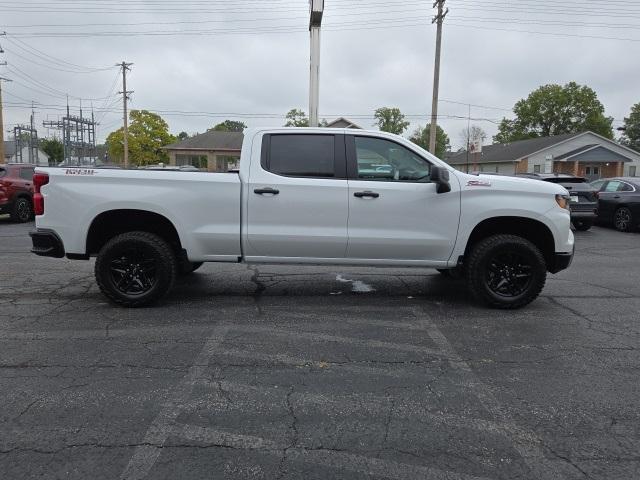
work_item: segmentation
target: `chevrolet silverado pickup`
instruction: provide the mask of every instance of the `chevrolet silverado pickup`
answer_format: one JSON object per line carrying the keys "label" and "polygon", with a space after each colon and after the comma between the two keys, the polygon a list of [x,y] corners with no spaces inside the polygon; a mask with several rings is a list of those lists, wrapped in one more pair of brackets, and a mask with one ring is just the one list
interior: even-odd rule
{"label": "chevrolet silverado pickup", "polygon": [[227,262],[412,267],[432,267],[445,274],[464,275],[471,293],[480,301],[497,308],[520,308],[535,299],[543,288],[547,273],[555,273],[570,266],[574,248],[567,189],[555,184],[519,178],[462,174],[405,138],[377,131],[318,128],[247,129],[242,146],[239,170],[223,172],[73,168],[37,168],[34,176],[36,228],[31,234],[34,254],[85,260],[95,256],[95,277],[100,290],[115,304],[132,307],[150,304],[166,295],[177,275],[189,273],[205,262]]}

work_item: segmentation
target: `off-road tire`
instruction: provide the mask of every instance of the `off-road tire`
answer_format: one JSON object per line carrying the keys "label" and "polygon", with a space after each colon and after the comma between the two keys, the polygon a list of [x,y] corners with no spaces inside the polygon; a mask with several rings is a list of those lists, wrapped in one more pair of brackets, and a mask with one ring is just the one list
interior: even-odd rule
{"label": "off-road tire", "polygon": [[15,200],[10,213],[10,217],[12,221],[19,223],[25,223],[29,221],[33,218],[33,210],[31,202],[28,198],[20,197]]}
{"label": "off-road tire", "polygon": [[573,225],[576,230],[581,231],[588,231],[593,225],[593,221],[575,220],[577,221],[573,221]]}
{"label": "off-road tire", "polygon": [[203,262],[190,262],[186,260],[180,263],[178,270],[178,274],[181,275],[187,275],[191,273],[196,271],[198,269],[203,265]]}
{"label": "off-road tire", "polygon": [[[531,242],[519,236],[504,234],[499,234],[484,239],[473,246],[466,262],[467,281],[469,290],[476,299],[490,307],[502,309],[515,309],[523,307],[537,298],[544,286],[546,279],[546,264],[543,256],[539,249]],[[522,293],[512,296],[504,296],[497,293],[490,288],[488,278],[491,263],[496,256],[507,252],[512,252],[526,260],[530,267],[530,281]]]}
{"label": "off-road tire", "polygon": [[[95,278],[102,293],[113,302],[119,305],[127,307],[139,307],[149,305],[166,295],[173,285],[177,272],[177,262],[173,251],[167,242],[157,235],[148,232],[134,231],[118,235],[111,239],[101,248],[95,263]],[[134,295],[127,294],[118,289],[114,282],[112,271],[112,265],[117,256],[136,248],[142,249],[153,261],[155,277],[151,287],[145,292]]]}
{"label": "off-road tire", "polygon": [[619,207],[614,214],[614,219],[613,223],[616,230],[623,232],[631,232],[634,228],[634,220],[631,212],[628,207]]}

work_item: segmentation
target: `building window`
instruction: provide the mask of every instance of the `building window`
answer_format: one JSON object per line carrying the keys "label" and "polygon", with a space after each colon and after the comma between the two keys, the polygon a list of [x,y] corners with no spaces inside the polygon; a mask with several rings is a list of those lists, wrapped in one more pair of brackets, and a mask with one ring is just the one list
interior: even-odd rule
{"label": "building window", "polygon": [[596,166],[587,166],[585,169],[586,175],[600,175],[600,167]]}
{"label": "building window", "polygon": [[218,156],[218,161],[221,161],[223,165],[224,171],[235,170],[239,169],[239,165],[240,157],[236,156]]}
{"label": "building window", "polygon": [[636,166],[630,166],[629,169],[629,176],[635,177],[636,175]]}
{"label": "building window", "polygon": [[536,173],[540,173],[541,171],[541,165],[537,164],[533,166],[535,167],[534,168],[533,172]]}
{"label": "building window", "polygon": [[207,155],[192,155],[176,154],[176,166],[192,166],[199,169],[207,170]]}

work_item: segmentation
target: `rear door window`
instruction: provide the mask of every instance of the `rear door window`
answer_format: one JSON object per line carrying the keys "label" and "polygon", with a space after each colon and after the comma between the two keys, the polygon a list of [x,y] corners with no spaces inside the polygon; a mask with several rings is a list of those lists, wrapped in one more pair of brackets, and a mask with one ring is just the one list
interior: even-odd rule
{"label": "rear door window", "polygon": [[606,185],[605,190],[603,191],[610,192],[614,192],[619,191],[620,187],[621,189],[622,182],[618,181],[609,181]]}
{"label": "rear door window", "polygon": [[331,178],[336,177],[335,168],[335,160],[336,140],[334,135],[310,134],[275,134],[270,136],[270,142],[265,166],[266,170],[279,175],[298,177]]}
{"label": "rear door window", "polygon": [[30,168],[21,168],[20,171],[20,176],[22,179],[31,181],[33,179],[34,169]]}

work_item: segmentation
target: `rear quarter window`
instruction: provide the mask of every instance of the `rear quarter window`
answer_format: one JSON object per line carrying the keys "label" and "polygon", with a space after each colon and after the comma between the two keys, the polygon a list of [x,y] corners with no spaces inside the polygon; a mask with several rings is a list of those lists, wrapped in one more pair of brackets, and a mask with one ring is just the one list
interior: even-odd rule
{"label": "rear quarter window", "polygon": [[0,168],[0,178],[5,176],[7,172],[6,169],[2,168]]}

